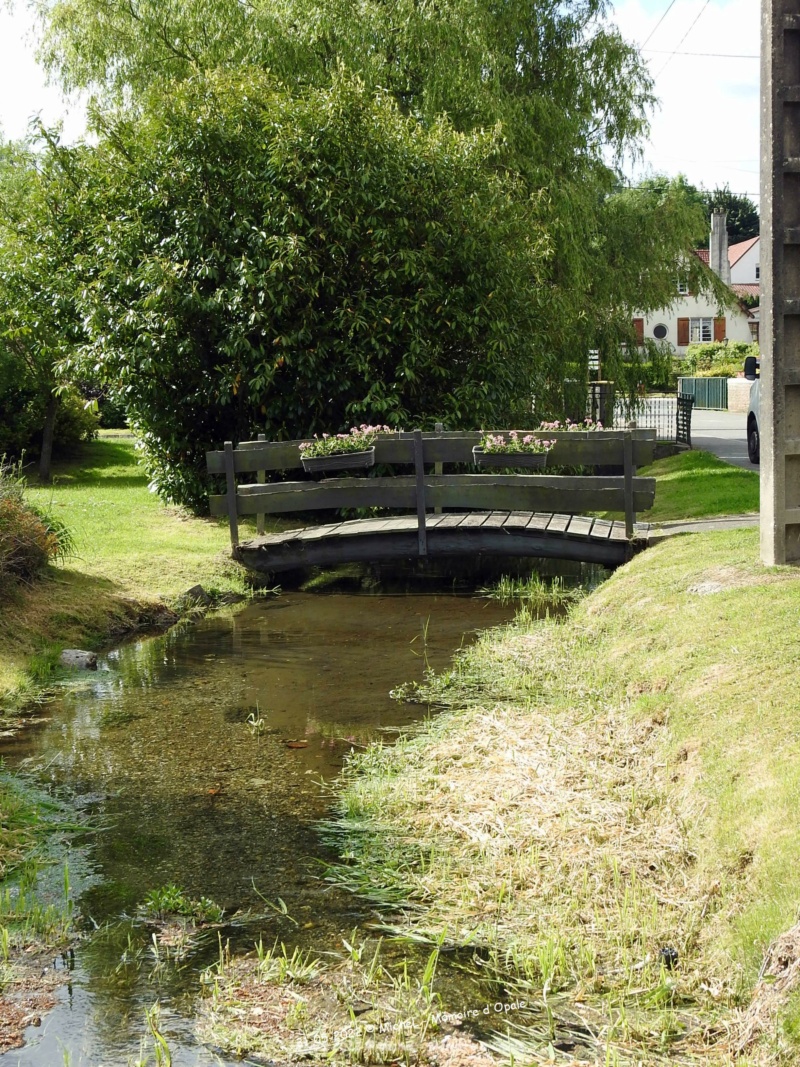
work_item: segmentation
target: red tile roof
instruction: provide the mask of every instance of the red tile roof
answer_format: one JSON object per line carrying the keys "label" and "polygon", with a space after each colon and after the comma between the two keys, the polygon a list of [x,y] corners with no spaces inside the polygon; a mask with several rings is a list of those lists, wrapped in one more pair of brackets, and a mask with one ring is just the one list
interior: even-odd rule
{"label": "red tile roof", "polygon": [[758,296],[760,291],[760,287],[759,283],[733,283],[730,287],[737,296],[743,297]]}
{"label": "red tile roof", "polygon": [[705,263],[708,264],[709,260],[709,253],[708,249],[695,249],[694,254]]}
{"label": "red tile roof", "polygon": [[732,266],[760,240],[759,235],[745,241],[730,245],[728,251],[729,264]]}

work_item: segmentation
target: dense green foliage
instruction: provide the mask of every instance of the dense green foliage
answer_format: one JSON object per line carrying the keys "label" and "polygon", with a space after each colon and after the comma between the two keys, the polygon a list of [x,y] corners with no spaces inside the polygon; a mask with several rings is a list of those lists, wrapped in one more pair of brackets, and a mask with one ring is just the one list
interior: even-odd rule
{"label": "dense green foliage", "polygon": [[[45,59],[66,85],[88,87],[96,94],[95,148],[50,151],[71,183],[70,238],[80,276],[81,323],[89,332],[79,369],[71,352],[60,363],[66,375],[101,373],[140,430],[152,479],[163,496],[198,505],[206,492],[202,455],[206,448],[263,431],[273,438],[345,431],[354,423],[494,425],[573,413],[584,401],[590,350],[597,350],[605,374],[630,393],[644,376],[631,317],[671,303],[675,278],[704,220],[680,183],[622,190],[614,166],[644,133],[652,86],[638,56],[607,21],[601,0],[513,0],[500,8],[483,0],[445,0],[440,4],[275,0],[117,4],[98,0],[41,0]],[[713,284],[693,257],[688,267],[694,289]]]}
{"label": "dense green foliage", "polygon": [[709,191],[703,190],[702,195],[708,216],[714,211],[726,211],[727,227],[730,244],[741,242],[758,235],[760,231],[760,219],[757,205],[746,195],[732,193],[729,185]]}
{"label": "dense green foliage", "polygon": [[683,373],[688,376],[735,377],[743,371],[744,362],[747,357],[760,355],[758,343],[734,342],[714,342],[689,345],[683,365]]}
{"label": "dense green foliage", "polygon": [[0,143],[0,454],[18,456],[25,450],[44,453],[42,474],[47,476],[51,447],[65,448],[90,439],[96,430],[96,417],[85,409],[77,392],[66,388],[68,382],[59,369],[60,362],[70,356],[84,338],[77,307],[80,286],[74,257],[80,252],[80,230],[84,221],[74,219],[74,183],[69,157],[51,143],[48,151],[37,154],[22,145]]}
{"label": "dense green foliage", "polygon": [[548,247],[515,177],[487,166],[497,149],[494,135],[462,136],[442,122],[426,128],[400,115],[391,100],[374,96],[346,77],[329,89],[298,96],[285,92],[267,75],[253,71],[234,76],[217,75],[176,88],[168,109],[156,109],[134,124],[117,123],[86,163],[87,202],[101,203],[105,218],[95,228],[84,302],[90,333],[88,359],[115,385],[146,445],[149,469],[161,492],[174,499],[198,504],[206,491],[203,454],[208,445],[266,430],[270,437],[299,437],[378,419],[398,427],[439,417],[452,426],[523,417],[537,382],[558,376],[558,366],[537,339],[539,275]]}

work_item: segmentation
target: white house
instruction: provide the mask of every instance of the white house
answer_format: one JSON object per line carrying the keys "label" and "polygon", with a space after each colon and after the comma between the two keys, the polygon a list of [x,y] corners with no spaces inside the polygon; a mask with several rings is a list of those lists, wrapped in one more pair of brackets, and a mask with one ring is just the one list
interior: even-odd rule
{"label": "white house", "polygon": [[729,246],[728,254],[730,269],[730,278],[732,285],[741,284],[758,284],[760,280],[760,236],[755,237]]}
{"label": "white house", "polygon": [[[678,281],[675,302],[668,308],[634,317],[634,327],[639,341],[649,338],[670,344],[678,357],[685,357],[688,344],[727,340],[750,342],[757,334],[757,321],[742,304],[725,308],[722,315],[713,296],[700,293],[690,293],[687,283]],[[725,213],[713,213],[708,252],[701,250],[696,253],[735,293],[737,288],[743,289],[736,295],[745,296],[745,287],[750,288],[750,283],[741,282],[734,286],[732,278],[734,266],[743,272],[749,269],[754,274],[753,259],[758,260],[758,237],[742,244],[751,246],[736,257],[736,263],[732,266],[730,262]]]}

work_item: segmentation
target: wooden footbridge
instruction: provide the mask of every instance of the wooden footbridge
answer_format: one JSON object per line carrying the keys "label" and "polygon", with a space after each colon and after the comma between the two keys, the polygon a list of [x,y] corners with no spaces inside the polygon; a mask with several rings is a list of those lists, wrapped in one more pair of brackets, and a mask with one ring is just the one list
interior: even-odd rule
{"label": "wooden footbridge", "polygon": [[[225,478],[226,493],[209,497],[211,514],[229,518],[233,557],[251,569],[271,573],[317,565],[463,555],[554,557],[617,566],[644,543],[645,528],[636,524],[636,513],[653,506],[655,479],[636,477],[636,468],[653,461],[655,430],[604,431],[540,432],[536,435],[557,442],[548,456],[548,469],[619,470],[620,474],[514,473],[500,467],[475,473],[473,449],[481,440],[480,432],[402,432],[380,435],[375,442],[374,468],[351,477],[303,475],[302,480],[285,480],[282,474],[302,467],[298,442],[248,441],[207,454],[208,471]],[[264,515],[334,512],[338,520],[263,536]],[[239,518],[256,515],[259,537],[239,542]],[[346,519],[339,516],[354,509],[385,509],[394,514]],[[585,513],[614,512],[625,514],[625,522],[597,518]],[[457,473],[444,473],[444,465],[457,465]]]}

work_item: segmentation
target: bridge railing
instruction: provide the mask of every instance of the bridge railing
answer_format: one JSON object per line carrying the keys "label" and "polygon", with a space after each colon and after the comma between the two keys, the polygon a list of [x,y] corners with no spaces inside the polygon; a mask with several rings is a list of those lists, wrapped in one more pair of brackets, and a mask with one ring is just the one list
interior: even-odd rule
{"label": "bridge railing", "polygon": [[[226,476],[226,493],[209,497],[211,515],[228,517],[233,548],[239,544],[239,518],[246,516],[347,508],[380,508],[417,510],[420,555],[427,555],[426,516],[430,509],[461,509],[494,511],[549,511],[570,514],[604,511],[624,512],[627,537],[633,537],[636,513],[653,505],[656,479],[636,477],[636,469],[653,461],[656,431],[645,429],[620,431],[538,431],[533,435],[556,442],[547,459],[550,466],[618,467],[621,475],[498,474],[495,469],[477,473],[440,473],[444,464],[472,464],[472,448],[481,442],[481,431],[403,432],[379,435],[375,442],[375,465],[414,467],[414,474],[266,481],[266,472],[284,472],[302,468],[300,453],[301,441],[275,442],[261,440],[241,442],[236,448],[228,441],[223,450],[207,452],[208,473]],[[239,476],[256,474],[256,479],[239,484]],[[503,436],[510,431],[490,431]]]}

